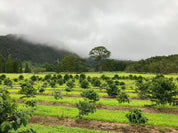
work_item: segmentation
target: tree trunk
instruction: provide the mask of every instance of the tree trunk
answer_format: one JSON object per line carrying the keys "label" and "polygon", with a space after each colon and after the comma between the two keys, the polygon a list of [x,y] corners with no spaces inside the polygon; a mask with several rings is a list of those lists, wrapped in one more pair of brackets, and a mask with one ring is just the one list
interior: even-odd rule
{"label": "tree trunk", "polygon": [[102,73],[102,60],[100,61],[99,72]]}

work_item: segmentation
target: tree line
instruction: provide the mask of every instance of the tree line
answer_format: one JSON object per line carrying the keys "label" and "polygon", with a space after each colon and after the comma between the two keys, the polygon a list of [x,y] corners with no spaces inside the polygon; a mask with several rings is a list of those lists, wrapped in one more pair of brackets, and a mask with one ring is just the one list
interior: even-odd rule
{"label": "tree line", "polygon": [[12,60],[11,55],[12,54],[9,54],[7,60],[0,54],[0,73],[21,73],[25,72],[26,73],[30,73],[31,71],[31,70],[26,62],[25,67],[24,72],[23,70],[22,63],[16,59],[14,60]]}

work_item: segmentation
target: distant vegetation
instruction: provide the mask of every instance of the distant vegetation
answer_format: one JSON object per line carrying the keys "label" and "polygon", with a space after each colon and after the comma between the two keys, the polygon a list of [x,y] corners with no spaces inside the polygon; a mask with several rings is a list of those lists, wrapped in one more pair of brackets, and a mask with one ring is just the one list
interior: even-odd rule
{"label": "distant vegetation", "polygon": [[[107,55],[105,58],[103,54],[101,59],[101,54],[97,48],[97,47],[93,48],[89,53],[90,57],[96,57],[94,58],[89,58],[83,59],[71,52],[64,50],[58,50],[51,47],[39,44],[34,44],[19,38],[16,38],[12,35],[5,36],[0,36],[0,72],[14,73],[29,72],[33,72],[35,73],[48,71],[47,72],[76,72],[81,73],[79,72],[98,71],[117,71],[136,72],[160,73],[164,74],[169,73],[178,73],[178,55],[162,56],[158,56],[149,58],[144,60],[136,61],[124,61],[111,59],[107,59],[110,55],[110,51],[106,51]],[[100,47],[107,50],[104,46],[98,46]]]}

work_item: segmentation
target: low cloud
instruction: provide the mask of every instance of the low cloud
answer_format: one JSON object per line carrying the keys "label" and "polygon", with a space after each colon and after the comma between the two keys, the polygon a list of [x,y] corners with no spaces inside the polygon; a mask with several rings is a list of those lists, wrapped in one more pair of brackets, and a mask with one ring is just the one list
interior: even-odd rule
{"label": "low cloud", "polygon": [[12,0],[0,0],[0,35],[11,34],[22,34],[27,36],[29,40],[36,42],[47,43],[50,45],[72,50],[82,56],[87,57],[89,52],[92,48],[103,44],[107,49],[111,51],[111,58],[120,59],[127,59],[138,60],[143,58],[147,58],[152,56],[161,55],[178,54],[178,30],[178,0],[173,0],[169,1],[165,0],[148,0],[150,1],[142,0],[74,0]]}

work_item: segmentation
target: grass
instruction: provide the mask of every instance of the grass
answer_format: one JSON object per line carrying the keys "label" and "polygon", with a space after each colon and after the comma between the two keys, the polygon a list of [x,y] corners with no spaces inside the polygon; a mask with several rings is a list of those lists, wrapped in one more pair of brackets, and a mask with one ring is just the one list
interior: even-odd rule
{"label": "grass", "polygon": [[22,127],[15,132],[14,130],[12,133],[15,133],[25,130],[32,128],[36,131],[38,132],[36,133],[115,133],[113,132],[100,131],[87,129],[77,128],[72,127],[58,126],[48,126],[42,125],[36,124],[38,125],[34,124],[30,124],[25,127]]}
{"label": "grass", "polygon": [[[104,105],[119,106],[135,107],[144,107],[145,104],[148,105],[152,104],[152,102],[147,100],[131,100],[130,103],[117,103],[119,102],[115,99],[112,99],[107,98],[103,99],[99,99],[101,100],[95,103],[98,105]],[[74,97],[63,97],[63,99],[61,100],[55,100],[53,96],[38,96],[40,95],[37,96],[33,99],[36,99],[38,101],[55,102],[64,103],[74,103],[72,104],[79,102],[79,100],[82,100],[82,98]],[[12,97],[18,99],[23,95],[17,94],[11,94]],[[169,108],[178,108],[177,106],[173,106],[167,105],[164,107]]]}
{"label": "grass", "polygon": [[[39,115],[49,116],[66,117],[75,118],[78,114],[78,109],[69,107],[64,107],[50,106],[50,109],[49,106],[38,105],[38,109],[34,112],[34,114]],[[88,114],[90,115],[83,117],[86,119],[94,120],[98,120],[112,122],[118,122],[129,123],[128,119],[124,116],[129,112],[125,111],[120,111],[102,110],[97,110],[96,113],[92,114]],[[149,119],[148,124],[152,124],[156,125],[167,126],[178,127],[177,122],[178,124],[178,117],[177,115],[167,114],[160,114],[144,113],[147,118]]]}

